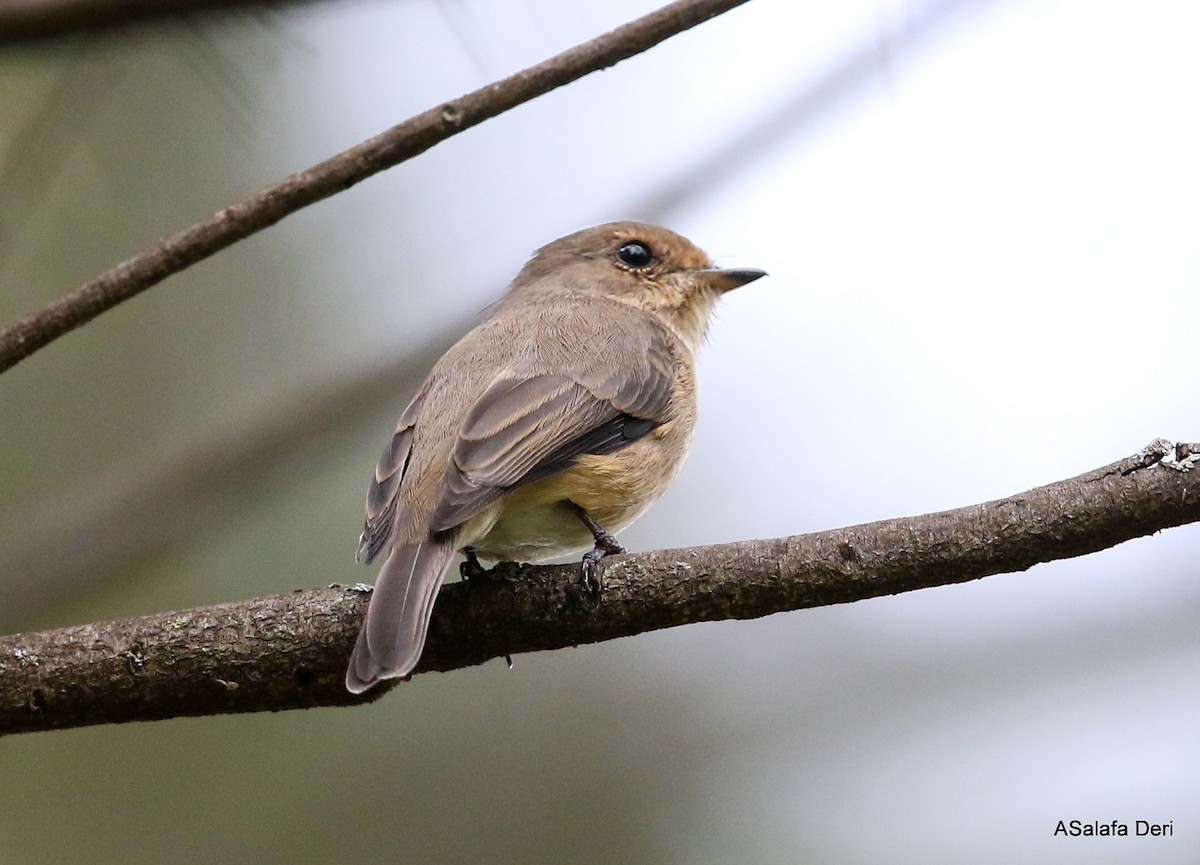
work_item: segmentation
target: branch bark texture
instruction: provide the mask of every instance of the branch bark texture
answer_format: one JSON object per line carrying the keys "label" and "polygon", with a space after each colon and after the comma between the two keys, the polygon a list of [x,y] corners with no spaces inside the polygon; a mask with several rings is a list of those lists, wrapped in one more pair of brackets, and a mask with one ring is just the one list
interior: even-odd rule
{"label": "branch bark texture", "polygon": [[377,173],[416,156],[456,134],[545,93],[646,50],[664,40],[739,5],[748,0],[678,0],[658,10],[524,70],[424,112],[316,166],[294,174],[237,203],[228,206],[90,280],[53,303],[0,331],[0,372],[10,368],[50,342],[178,272],[271,225],[302,208],[336,194]]}
{"label": "branch bark texture", "polygon": [[[580,589],[577,565],[532,567],[505,562],[484,578],[443,587],[436,606],[427,647],[417,672],[453,670],[507,655],[596,642],[693,622],[752,618],[789,610],[841,603],[1027,569],[1035,564],[1090,553],[1167,528],[1200,520],[1200,471],[1186,471],[1200,447],[1179,444],[1173,457],[1161,439],[1137,455],[1089,473],[995,501],[949,511],[791,537],[621,556],[603,560],[599,572],[607,587],[598,599]],[[357,698],[343,690],[344,668],[366,607],[366,596],[352,588],[305,591],[207,608],[0,638],[0,734],[174,717],[354,704],[377,698],[387,686]]]}

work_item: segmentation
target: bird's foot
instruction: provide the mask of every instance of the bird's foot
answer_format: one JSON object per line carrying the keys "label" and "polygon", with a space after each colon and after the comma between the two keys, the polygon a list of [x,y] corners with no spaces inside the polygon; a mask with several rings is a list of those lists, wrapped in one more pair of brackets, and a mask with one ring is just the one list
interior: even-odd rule
{"label": "bird's foot", "polygon": [[595,547],[583,555],[582,562],[583,581],[585,590],[597,596],[603,591],[603,583],[597,572],[597,563],[607,555],[625,553],[624,549],[615,536],[596,523],[584,509],[576,505],[576,510],[579,517],[592,534],[595,541]]}
{"label": "bird's foot", "polygon": [[459,569],[461,578],[466,581],[484,576],[488,573],[488,569],[484,568],[480,562],[473,547],[466,547],[462,550],[467,559],[459,565]]}

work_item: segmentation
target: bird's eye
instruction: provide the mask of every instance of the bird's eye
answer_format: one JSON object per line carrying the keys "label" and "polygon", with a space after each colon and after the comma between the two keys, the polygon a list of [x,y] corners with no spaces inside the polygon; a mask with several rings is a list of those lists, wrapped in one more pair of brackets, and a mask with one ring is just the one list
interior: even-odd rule
{"label": "bird's eye", "polygon": [[648,267],[654,260],[654,256],[649,246],[645,242],[635,240],[627,242],[620,246],[617,251],[617,258],[623,264],[629,267],[637,269]]}

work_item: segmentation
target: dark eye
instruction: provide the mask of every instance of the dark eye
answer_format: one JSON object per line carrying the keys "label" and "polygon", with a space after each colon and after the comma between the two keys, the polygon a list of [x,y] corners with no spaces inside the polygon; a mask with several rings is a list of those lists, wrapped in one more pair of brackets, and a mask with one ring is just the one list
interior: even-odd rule
{"label": "dark eye", "polygon": [[641,241],[628,241],[617,249],[617,257],[620,262],[632,268],[639,269],[649,266],[654,260],[654,256],[649,246]]}

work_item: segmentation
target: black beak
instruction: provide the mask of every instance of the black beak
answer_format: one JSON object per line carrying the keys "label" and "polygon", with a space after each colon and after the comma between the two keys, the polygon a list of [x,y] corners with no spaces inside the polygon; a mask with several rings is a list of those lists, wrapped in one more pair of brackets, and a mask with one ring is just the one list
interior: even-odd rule
{"label": "black beak", "polygon": [[750,268],[740,269],[727,269],[710,268],[694,271],[698,274],[703,275],[711,288],[718,293],[722,293],[743,286],[768,274],[764,270]]}

